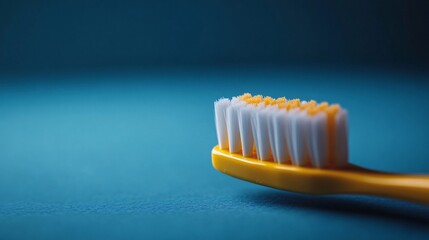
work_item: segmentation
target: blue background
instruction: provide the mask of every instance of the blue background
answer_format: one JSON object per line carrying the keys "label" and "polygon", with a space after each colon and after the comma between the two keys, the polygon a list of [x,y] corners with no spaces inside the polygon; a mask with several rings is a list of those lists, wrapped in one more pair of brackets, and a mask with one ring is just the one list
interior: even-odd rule
{"label": "blue background", "polygon": [[424,68],[429,65],[429,39],[427,14],[429,7],[428,1],[408,0],[353,0],[349,1],[333,0],[324,1],[310,0],[293,1],[275,0],[270,1],[256,0],[241,1],[219,0],[198,1],[194,0],[179,1],[169,0],[162,1],[152,0],[137,1],[127,0],[122,1],[104,0],[87,1],[83,0],[44,1],[38,0],[1,0],[0,5],[0,70],[14,73],[50,71],[91,71],[95,69],[117,68],[188,67],[200,66],[261,65],[293,66],[324,65],[334,66],[343,65],[358,65],[382,67]]}
{"label": "blue background", "polygon": [[379,170],[415,173],[429,173],[428,118],[428,84],[421,82],[411,84],[407,82],[428,78],[424,75],[380,73],[343,73],[324,71],[302,72],[269,69],[256,71],[180,71],[165,73],[143,72],[53,76],[33,76],[32,81],[5,82],[0,90],[0,190],[0,235],[2,239],[41,238],[45,239],[108,238],[198,238],[207,239],[232,238],[255,239],[266,237],[302,239],[322,238],[373,239],[427,239],[429,232],[429,208],[399,201],[359,196],[334,196],[316,197],[278,191],[231,178],[216,171],[211,165],[210,152],[216,141],[213,119],[213,100],[221,96],[232,96],[247,91],[254,93],[268,93],[274,96],[286,96],[320,100],[337,101],[350,111],[350,160],[355,164]]}
{"label": "blue background", "polygon": [[182,239],[255,239],[266,238],[315,239],[426,239],[429,235],[429,207],[395,200],[363,196],[312,196],[290,193],[251,184],[219,173],[211,165],[211,149],[216,143],[212,102],[222,96],[230,97],[244,92],[339,103],[350,112],[350,159],[352,163],[374,169],[395,172],[429,174],[429,125],[428,70],[429,62],[427,7],[426,1],[248,1],[244,2],[222,1],[19,1],[0,1],[0,239]]}

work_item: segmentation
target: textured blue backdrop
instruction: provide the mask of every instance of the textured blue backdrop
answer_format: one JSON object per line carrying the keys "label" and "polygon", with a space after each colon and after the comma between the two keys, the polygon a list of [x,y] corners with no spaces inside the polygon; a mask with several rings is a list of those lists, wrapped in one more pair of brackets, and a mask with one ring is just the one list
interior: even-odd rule
{"label": "textured blue backdrop", "polygon": [[429,134],[428,85],[420,81],[428,76],[392,73],[360,73],[271,71],[205,71],[157,73],[153,72],[54,76],[34,76],[16,81],[9,77],[0,86],[0,239],[144,239],[157,237],[163,239],[256,239],[265,238],[312,239],[316,238],[337,239],[427,239],[429,232],[429,208],[392,200],[368,197],[347,196],[314,197],[283,192],[244,182],[219,173],[211,165],[210,152],[216,141],[212,101],[222,96],[233,96],[247,91],[255,93],[339,102],[350,111],[350,158],[353,163],[379,170],[429,174]]}

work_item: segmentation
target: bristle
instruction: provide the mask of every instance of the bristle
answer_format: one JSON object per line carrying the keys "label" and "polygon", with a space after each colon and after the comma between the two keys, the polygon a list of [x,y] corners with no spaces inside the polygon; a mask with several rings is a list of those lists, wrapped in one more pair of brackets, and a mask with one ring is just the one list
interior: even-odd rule
{"label": "bristle", "polygon": [[273,110],[273,113],[270,119],[269,129],[270,139],[270,143],[272,147],[272,150],[274,161],[278,163],[289,163],[289,153],[287,145],[287,124],[286,126],[287,120],[287,111],[284,109]]}
{"label": "bristle", "polygon": [[309,166],[319,168],[341,167],[347,165],[348,161],[347,128],[347,112],[338,105],[330,105],[325,102],[319,104],[315,101],[301,101],[297,99],[288,100],[284,97],[276,99],[259,95],[253,96],[247,93],[230,100],[223,98],[215,102],[215,111],[217,135],[220,148],[236,154],[241,154],[245,157],[256,158],[263,161],[273,161],[279,164],[291,164],[299,166]]}
{"label": "bristle", "polygon": [[258,159],[266,161],[271,159],[271,149],[269,141],[268,127],[268,123],[269,109],[265,108],[264,103],[260,103],[254,112],[252,119],[252,126],[253,130],[256,149]]}
{"label": "bristle", "polygon": [[308,164],[308,154],[306,146],[308,136],[308,123],[305,111],[302,111],[297,108],[289,112],[287,124],[288,124],[287,131],[287,141],[291,156],[292,164],[299,166],[304,166]]}
{"label": "bristle", "polygon": [[327,140],[328,142],[327,135],[327,118],[325,112],[320,112],[310,117],[309,122],[309,134],[310,136],[308,140],[309,148],[309,153],[312,161],[312,165],[318,168],[326,167],[328,162],[327,155]]}
{"label": "bristle", "polygon": [[344,110],[340,110],[337,115],[336,118],[336,150],[335,159],[336,163],[340,166],[345,166],[348,162],[348,137],[347,116],[347,112]]}
{"label": "bristle", "polygon": [[233,153],[239,153],[241,150],[241,146],[240,133],[238,119],[238,111],[240,107],[245,105],[245,103],[241,101],[237,98],[233,98],[231,101],[230,106],[227,107],[226,112],[226,121],[227,131],[229,146],[229,151]]}
{"label": "bristle", "polygon": [[252,105],[247,105],[242,107],[241,107],[238,112],[238,121],[239,125],[240,137],[242,145],[242,153],[244,157],[253,157],[254,139],[252,129],[251,119],[252,117],[252,111],[255,107]]}
{"label": "bristle", "polygon": [[267,126],[268,132],[269,144],[274,162],[277,162],[276,154],[275,154],[277,149],[276,148],[276,127],[274,123],[273,122],[273,118],[278,109],[279,108],[274,108],[270,106],[270,108],[265,111],[269,111],[268,116]]}
{"label": "bristle", "polygon": [[244,101],[251,98],[252,97],[250,93],[245,93],[238,98],[242,101]]}
{"label": "bristle", "polygon": [[226,111],[227,108],[230,104],[230,100],[225,98],[220,99],[214,103],[215,113],[215,120],[217,135],[218,140],[218,144],[221,149],[228,149],[228,138],[227,134],[226,117],[225,119]]}

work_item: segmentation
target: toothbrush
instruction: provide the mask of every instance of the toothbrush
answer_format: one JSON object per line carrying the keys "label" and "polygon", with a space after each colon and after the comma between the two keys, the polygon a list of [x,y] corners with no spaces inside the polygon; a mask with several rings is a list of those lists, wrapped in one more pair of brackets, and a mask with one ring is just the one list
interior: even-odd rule
{"label": "toothbrush", "polygon": [[348,163],[348,148],[347,111],[336,104],[320,103],[313,101],[301,101],[297,99],[288,100],[284,97],[275,99],[259,95],[253,96],[247,93],[231,99],[222,98],[214,103],[216,129],[218,144],[212,151],[212,164],[218,171],[243,180],[270,187],[289,191],[310,194],[362,194],[393,198],[423,204],[429,204],[429,176],[386,173],[367,169]]}

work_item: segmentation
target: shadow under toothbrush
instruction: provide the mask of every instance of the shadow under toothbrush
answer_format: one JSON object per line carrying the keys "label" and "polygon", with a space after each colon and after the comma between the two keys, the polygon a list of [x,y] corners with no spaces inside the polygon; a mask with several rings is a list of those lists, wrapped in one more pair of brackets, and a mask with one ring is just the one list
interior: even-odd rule
{"label": "shadow under toothbrush", "polygon": [[272,208],[299,208],[327,212],[334,212],[339,214],[343,214],[375,218],[414,225],[422,227],[429,231],[429,206],[420,205],[388,199],[362,196],[351,196],[331,195],[319,196],[299,194],[298,193],[284,192],[276,190],[270,190],[268,191],[261,191],[248,193],[242,196],[245,201],[265,207]]}

